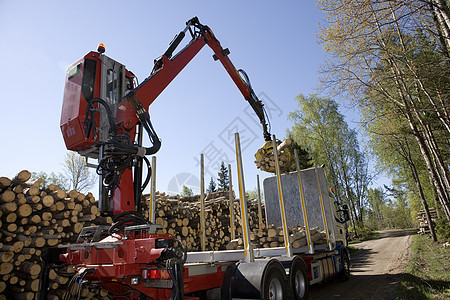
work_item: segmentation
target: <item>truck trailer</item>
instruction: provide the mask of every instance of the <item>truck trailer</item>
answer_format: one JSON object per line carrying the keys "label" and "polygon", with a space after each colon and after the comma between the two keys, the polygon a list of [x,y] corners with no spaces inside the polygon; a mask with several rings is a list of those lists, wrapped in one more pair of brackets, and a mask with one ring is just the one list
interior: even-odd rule
{"label": "truck trailer", "polygon": [[[248,237],[244,239],[243,249],[215,251],[185,252],[176,257],[171,254],[172,238],[155,233],[159,225],[137,226],[125,227],[126,235],[138,233],[139,237],[118,240],[111,237],[98,241],[82,242],[62,247],[68,250],[64,261],[77,265],[80,273],[79,278],[94,280],[102,287],[108,290],[115,299],[170,299],[176,294],[182,294],[185,299],[308,299],[308,286],[333,279],[346,280],[350,277],[350,259],[347,249],[345,222],[348,218],[347,209],[339,204],[330,192],[323,168],[312,168],[292,173],[279,175],[281,185],[281,197],[277,186],[278,182],[277,176],[268,177],[263,182],[266,222],[282,228],[283,232],[289,227],[305,226],[308,244],[296,249],[289,244],[289,238],[285,238],[284,247],[268,248],[253,248]],[[312,227],[324,229],[327,237],[325,243],[315,244],[309,234]],[[106,230],[100,226],[85,228],[80,236],[92,232],[92,236],[101,236],[101,230]],[[241,207],[243,235],[247,234],[245,222],[249,222],[244,203]],[[281,210],[280,198],[284,203],[284,214]]]}

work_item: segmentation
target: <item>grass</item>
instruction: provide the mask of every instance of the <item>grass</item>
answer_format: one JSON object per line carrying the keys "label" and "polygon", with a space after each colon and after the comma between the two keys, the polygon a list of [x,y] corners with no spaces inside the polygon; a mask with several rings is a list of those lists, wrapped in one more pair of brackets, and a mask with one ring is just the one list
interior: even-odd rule
{"label": "grass", "polygon": [[357,248],[353,246],[350,246],[350,245],[346,247],[348,250],[350,254],[352,254],[356,252],[357,250],[358,252],[358,248]]}
{"label": "grass", "polygon": [[349,244],[352,244],[361,242],[377,238],[379,236],[379,232],[374,231],[370,231],[362,235],[360,236],[362,237],[355,239],[351,239],[353,240],[349,241]]}
{"label": "grass", "polygon": [[399,288],[398,300],[407,299],[450,299],[450,248],[442,248],[442,243],[435,243],[424,235],[415,235],[412,242],[411,257],[406,269],[406,273]]}

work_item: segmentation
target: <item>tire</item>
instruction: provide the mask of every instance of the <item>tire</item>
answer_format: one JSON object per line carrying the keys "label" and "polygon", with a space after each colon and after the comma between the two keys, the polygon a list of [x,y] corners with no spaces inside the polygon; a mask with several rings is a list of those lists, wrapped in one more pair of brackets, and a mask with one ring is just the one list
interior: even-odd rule
{"label": "tire", "polygon": [[327,282],[330,277],[328,265],[328,261],[326,259],[322,259],[321,261],[320,259],[322,270],[322,282]]}
{"label": "tire", "polygon": [[287,299],[287,289],[285,277],[286,277],[284,269],[280,263],[273,263],[269,265],[265,271],[266,274],[263,277],[261,283],[261,299],[266,300],[282,300]]}
{"label": "tire", "polygon": [[335,266],[334,261],[334,259],[330,257],[328,258],[327,259],[328,263],[328,267],[329,277],[331,278],[335,276],[336,274]]}
{"label": "tire", "polygon": [[290,270],[289,279],[290,286],[295,300],[301,300],[308,299],[309,289],[309,281],[307,275],[307,267],[302,259],[298,258],[293,260]]}
{"label": "tire", "polygon": [[337,279],[343,281],[349,280],[350,278],[350,262],[347,250],[344,246],[341,250],[341,263],[342,267],[340,272],[337,275]]}

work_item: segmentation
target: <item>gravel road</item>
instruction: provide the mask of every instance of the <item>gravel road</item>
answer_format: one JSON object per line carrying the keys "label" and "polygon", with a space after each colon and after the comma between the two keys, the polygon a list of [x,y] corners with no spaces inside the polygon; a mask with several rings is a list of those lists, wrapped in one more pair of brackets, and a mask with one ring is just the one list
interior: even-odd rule
{"label": "gravel road", "polygon": [[330,282],[316,285],[311,287],[309,299],[317,300],[326,299],[394,299],[396,295],[396,289],[404,273],[404,269],[410,254],[411,239],[414,232],[410,231],[402,231],[390,230],[381,232],[378,238],[371,240],[351,245],[359,249],[351,257],[351,276],[350,280],[343,282]]}

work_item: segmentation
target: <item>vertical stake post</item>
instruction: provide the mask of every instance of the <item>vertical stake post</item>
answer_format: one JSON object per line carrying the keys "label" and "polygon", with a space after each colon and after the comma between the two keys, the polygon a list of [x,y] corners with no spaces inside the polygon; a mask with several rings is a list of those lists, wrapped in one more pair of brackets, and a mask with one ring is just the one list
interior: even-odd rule
{"label": "vertical stake post", "polygon": [[150,194],[149,213],[149,220],[153,223],[155,223],[155,219],[156,201],[156,156],[152,156],[151,169],[151,190]]}
{"label": "vertical stake post", "polygon": [[257,174],[257,192],[258,210],[259,228],[260,230],[263,222],[262,217],[261,197],[260,186],[259,174]]}
{"label": "vertical stake post", "polygon": [[290,246],[288,227],[287,223],[286,212],[284,204],[284,200],[282,188],[280,168],[279,163],[277,146],[276,139],[275,135],[272,136],[273,142],[273,150],[275,162],[277,182],[279,198],[280,207],[282,224],[285,244],[286,255],[290,257],[291,255],[292,257],[291,244]]}
{"label": "vertical stake post", "polygon": [[330,242],[328,230],[327,225],[326,217],[324,208],[323,199],[321,191],[320,181],[319,176],[317,170],[317,166],[315,163],[314,169],[316,176],[318,187],[319,192],[319,196],[321,208],[323,219],[324,227],[326,234],[327,244],[329,248],[329,250],[332,250],[332,246]]}
{"label": "vertical stake post", "polygon": [[229,200],[230,220],[230,226],[231,236],[231,240],[234,240],[235,238],[234,218],[234,200],[232,182],[232,177],[231,164],[228,164],[229,184]]}
{"label": "vertical stake post", "polygon": [[248,219],[247,198],[246,200],[245,190],[242,160],[239,134],[235,133],[236,154],[237,166],[238,179],[239,187],[240,199],[241,221],[241,225],[243,230],[242,235],[243,233],[244,251],[244,257],[245,261],[250,262],[254,262],[254,256],[253,249],[250,243],[250,235],[249,231],[250,231]]}
{"label": "vertical stake post", "polygon": [[311,242],[311,239],[309,225],[307,215],[306,205],[303,192],[301,177],[301,173],[299,161],[298,157],[298,153],[297,149],[294,149],[294,153],[298,178],[299,185],[299,189],[301,200],[303,215],[304,222],[307,239],[308,246],[310,254],[314,254],[314,248]]}
{"label": "vertical stake post", "polygon": [[201,156],[201,160],[200,189],[200,198],[201,210],[200,223],[201,243],[202,251],[206,251],[205,243],[206,245],[205,224],[205,210],[204,189],[204,155],[202,152]]}

